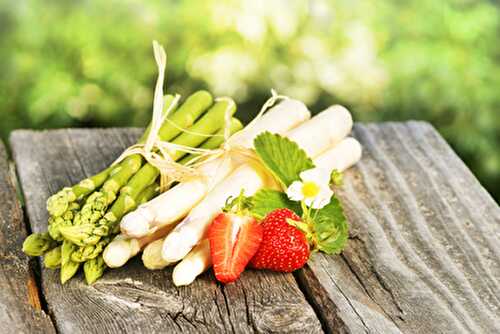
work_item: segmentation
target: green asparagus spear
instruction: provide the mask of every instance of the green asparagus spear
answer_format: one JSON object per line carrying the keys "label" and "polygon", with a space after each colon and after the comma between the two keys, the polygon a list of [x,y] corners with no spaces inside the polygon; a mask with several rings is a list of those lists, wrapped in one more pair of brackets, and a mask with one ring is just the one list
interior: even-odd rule
{"label": "green asparagus spear", "polygon": [[[207,149],[211,149],[219,147],[224,141],[224,135],[225,129],[221,128],[218,132],[216,132],[215,136],[211,137],[201,144],[198,148]],[[236,118],[232,118],[230,126],[230,133],[233,134],[241,130],[243,127],[242,123]],[[181,164],[186,164],[197,156],[196,154],[191,154],[184,157],[178,162]]]}
{"label": "green asparagus spear", "polygon": [[60,267],[61,263],[61,247],[63,246],[59,246],[47,252],[44,257],[44,264],[46,268],[52,269],[56,269]]}
{"label": "green asparagus spear", "polygon": [[160,185],[156,183],[153,184],[149,186],[140,193],[136,201],[138,206],[147,202],[158,195],[160,191]]}
{"label": "green asparagus spear", "polygon": [[103,275],[106,268],[106,265],[103,259],[102,254],[94,259],[89,260],[85,262],[83,267],[86,281],[88,285],[92,284],[99,279]]}
{"label": "green asparagus spear", "polygon": [[[208,110],[206,114],[195,123],[188,131],[192,133],[185,132],[176,137],[175,144],[186,146],[194,147],[198,146],[207,140],[206,134],[213,134],[224,127],[225,115],[228,110],[231,116],[236,112],[236,105],[233,100],[232,102],[224,100],[217,102]],[[170,152],[172,159],[177,160],[186,155],[186,153],[181,151]],[[193,133],[200,133],[205,135],[197,135]],[[216,147],[220,146],[220,141],[219,143]]]}
{"label": "green asparagus spear", "polygon": [[63,284],[76,274],[80,265],[80,263],[71,260],[71,255],[76,248],[76,245],[65,239],[61,247],[61,266],[60,275],[61,283]]}
{"label": "green asparagus spear", "polygon": [[[169,141],[179,135],[183,130],[191,127],[197,120],[213,103],[213,99],[210,93],[204,90],[200,90],[190,95],[178,109],[178,110],[168,117],[168,120],[163,123],[158,132],[159,138]],[[147,136],[146,136],[141,139],[146,140]]]}
{"label": "green asparagus spear", "polygon": [[23,252],[30,256],[41,256],[46,252],[54,248],[58,245],[57,241],[56,241],[50,237],[49,233],[45,232],[43,233],[34,233],[30,235],[24,240],[23,245]]}

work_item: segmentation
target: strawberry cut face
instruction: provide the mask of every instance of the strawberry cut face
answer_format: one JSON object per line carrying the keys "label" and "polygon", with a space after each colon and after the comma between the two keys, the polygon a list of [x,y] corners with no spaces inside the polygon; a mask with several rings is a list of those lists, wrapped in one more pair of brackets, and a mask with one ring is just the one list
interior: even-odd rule
{"label": "strawberry cut face", "polygon": [[262,228],[253,217],[229,213],[220,213],[213,221],[208,230],[208,237],[210,245],[210,251],[215,275],[218,280],[223,283],[229,283],[238,279],[250,260],[254,255],[258,249],[262,240],[263,234]]}

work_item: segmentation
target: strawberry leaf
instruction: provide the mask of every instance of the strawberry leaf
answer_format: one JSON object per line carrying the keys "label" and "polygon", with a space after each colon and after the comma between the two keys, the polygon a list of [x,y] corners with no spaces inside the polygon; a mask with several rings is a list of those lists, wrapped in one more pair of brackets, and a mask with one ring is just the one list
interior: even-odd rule
{"label": "strawberry leaf", "polygon": [[318,249],[328,254],[339,254],[344,249],[348,236],[348,226],[346,218],[344,214],[342,206],[335,194],[332,198],[330,203],[321,209],[311,214],[314,218],[313,223],[313,228],[316,241],[316,245]]}
{"label": "strawberry leaf", "polygon": [[304,151],[300,148],[298,144],[282,136],[268,132],[265,132],[255,138],[254,145],[256,152],[268,170],[281,182],[283,186],[288,187],[294,181],[299,179],[299,175],[302,171],[314,168],[314,164]]}
{"label": "strawberry leaf", "polygon": [[289,200],[286,194],[282,192],[274,190],[268,189],[262,189],[255,194],[252,198],[252,206],[251,211],[252,215],[258,219],[262,219],[269,213],[276,209],[283,208],[287,208],[293,211],[300,216],[302,213],[299,203]]}

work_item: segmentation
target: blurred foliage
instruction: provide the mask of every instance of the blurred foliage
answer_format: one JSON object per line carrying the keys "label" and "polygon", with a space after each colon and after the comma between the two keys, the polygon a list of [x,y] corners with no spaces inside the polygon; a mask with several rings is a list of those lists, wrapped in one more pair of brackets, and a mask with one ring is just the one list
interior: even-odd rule
{"label": "blurred foliage", "polygon": [[419,119],[430,121],[446,138],[495,197],[500,199],[500,65],[500,9],[494,2],[468,0],[352,1],[346,0],[268,1],[142,1],[136,0],[90,1],[33,1],[3,1],[0,7],[0,133],[4,140],[14,128],[42,128],[76,126],[107,126],[144,125],[149,117],[156,70],[151,51],[151,40],[156,39],[166,46],[168,57],[168,90],[186,95],[198,88],[207,88],[216,94],[233,96],[240,105],[239,117],[248,120],[268,96],[270,88],[305,101],[315,112],[333,103],[341,103],[350,107],[358,121],[373,121]]}

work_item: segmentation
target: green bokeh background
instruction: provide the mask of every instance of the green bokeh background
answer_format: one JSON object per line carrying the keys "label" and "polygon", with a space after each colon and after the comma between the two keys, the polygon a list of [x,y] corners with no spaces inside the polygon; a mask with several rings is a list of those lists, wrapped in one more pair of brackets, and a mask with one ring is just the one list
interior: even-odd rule
{"label": "green bokeh background", "polygon": [[494,197],[500,200],[500,9],[493,1],[456,0],[364,1],[336,0],[284,1],[266,0],[220,1],[141,1],[135,0],[89,1],[0,1],[0,136],[5,140],[13,129],[82,126],[114,126],[145,125],[150,115],[156,70],[152,55],[151,40],[156,39],[165,46],[168,56],[168,91],[186,95],[198,88],[206,88],[218,95],[231,95],[239,104],[239,116],[247,121],[268,97],[270,89],[303,100],[315,113],[333,103],[341,103],[349,107],[358,121],[376,121],[418,119],[430,121],[449,142]]}

